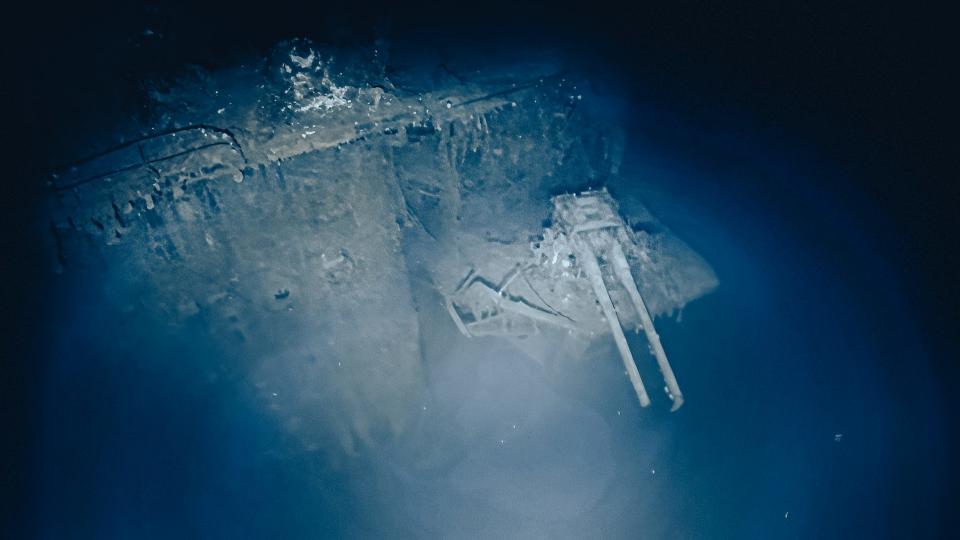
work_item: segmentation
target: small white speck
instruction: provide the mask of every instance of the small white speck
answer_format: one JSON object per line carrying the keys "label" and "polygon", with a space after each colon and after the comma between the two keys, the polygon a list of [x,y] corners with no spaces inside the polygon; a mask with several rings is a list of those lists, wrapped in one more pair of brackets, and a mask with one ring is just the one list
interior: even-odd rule
{"label": "small white speck", "polygon": [[834,442],[841,442],[843,438],[843,434],[841,433],[836,433],[834,436]]}
{"label": "small white speck", "polygon": [[512,429],[516,430],[517,429],[517,425],[515,424],[513,424],[512,427]]}
{"label": "small white speck", "polygon": [[500,439],[499,442],[500,445],[504,445],[505,441],[504,439]]}
{"label": "small white speck", "polygon": [[217,110],[217,114],[223,114],[225,110],[225,108],[220,108]]}
{"label": "small white speck", "polygon": [[278,393],[277,392],[273,392],[272,395],[273,397],[277,397],[278,395]]}
{"label": "small white speck", "polygon": [[786,511],[784,515],[784,519],[788,519],[789,517],[789,511]]}
{"label": "small white speck", "polygon": [[620,416],[621,416],[621,410],[617,410],[617,415]]}
{"label": "small white speck", "polygon": [[655,469],[652,468],[650,471],[651,475],[655,475],[656,473]]}

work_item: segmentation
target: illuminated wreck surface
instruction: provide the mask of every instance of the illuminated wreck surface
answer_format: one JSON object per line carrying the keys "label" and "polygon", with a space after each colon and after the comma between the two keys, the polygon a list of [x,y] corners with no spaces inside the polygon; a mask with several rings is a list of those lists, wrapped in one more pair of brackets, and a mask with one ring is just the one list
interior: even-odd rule
{"label": "illuminated wreck surface", "polygon": [[[750,423],[781,425],[791,413],[768,398],[775,392],[794,405],[806,399],[765,370],[771,359],[739,354],[735,342],[753,334],[728,316],[695,307],[724,289],[710,264],[654,216],[624,165],[626,127],[590,83],[558,62],[394,65],[386,45],[344,50],[296,40],[278,45],[268,59],[213,72],[197,71],[153,90],[149,121],[54,174],[49,180],[47,252],[66,301],[55,349],[66,359],[53,369],[50,414],[73,427],[48,437],[46,458],[55,463],[96,463],[65,489],[54,470],[45,479],[51,513],[64,501],[83,508],[73,527],[123,536],[135,530],[144,537],[192,534],[209,537],[636,537],[700,537],[723,526],[747,534],[791,535],[811,516],[820,487],[791,490],[792,474],[851,444],[842,435],[853,422],[790,428],[775,436],[799,454],[772,453]],[[106,436],[103,457],[67,456],[66,448],[84,431],[84,418],[115,418],[91,429]],[[739,260],[726,266],[738,286],[767,291],[765,268]],[[703,488],[739,483],[755,490],[745,507]],[[730,464],[737,452],[750,453],[779,472],[771,476]],[[735,291],[748,308],[737,316],[763,320],[767,304]],[[81,503],[87,485],[116,486],[116,493]],[[730,247],[738,243],[706,231],[699,244]],[[742,424],[728,430],[718,415],[733,412]],[[835,382],[848,388],[852,374],[837,368]],[[98,382],[95,387],[74,384],[78,372]],[[685,467],[709,472],[696,480],[684,477]],[[123,411],[100,411],[101,403],[121,403]],[[692,324],[677,324],[689,303]],[[751,416],[766,398],[766,419]],[[129,477],[153,488],[126,488]],[[676,430],[694,432],[682,446]],[[49,522],[51,535],[70,530]],[[797,442],[815,436],[815,449]]]}
{"label": "illuminated wreck surface", "polygon": [[[707,264],[662,226],[636,201],[627,201],[630,211],[621,219],[616,202],[605,192],[588,192],[555,201],[567,231],[550,229],[552,196],[602,184],[617,175],[624,145],[620,128],[592,117],[587,85],[549,65],[531,67],[519,81],[503,73],[441,71],[426,91],[402,88],[385,75],[378,49],[364,51],[370,57],[346,60],[303,42],[280,46],[275,56],[261,65],[198,77],[156,95],[161,121],[144,136],[120,143],[56,175],[52,187],[56,198],[52,230],[60,263],[68,275],[88,267],[104,274],[121,310],[146,312],[173,327],[199,320],[228,356],[239,358],[261,398],[309,449],[328,448],[333,440],[348,454],[380,437],[401,434],[424,398],[424,342],[458,327],[467,335],[500,335],[518,338],[517,347],[536,362],[578,361],[595,338],[613,332],[643,406],[649,403],[622,329],[649,329],[665,371],[670,372],[650,316],[675,312],[717,284]],[[451,302],[452,321],[432,321],[430,312],[453,294],[466,274],[499,283],[516,267],[523,279],[491,289],[490,306],[473,305],[469,332]],[[572,217],[563,200],[600,205],[602,217]],[[597,252],[616,294],[611,300],[597,262]],[[680,393],[671,373],[671,400]],[[491,320],[494,309],[513,313]]]}

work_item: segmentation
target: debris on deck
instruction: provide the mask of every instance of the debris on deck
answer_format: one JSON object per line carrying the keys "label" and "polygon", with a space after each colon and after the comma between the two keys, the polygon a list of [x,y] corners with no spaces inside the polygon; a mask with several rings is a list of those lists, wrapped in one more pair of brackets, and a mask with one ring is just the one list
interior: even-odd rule
{"label": "debris on deck", "polygon": [[665,391],[672,403],[671,411],[678,410],[684,398],[653,323],[652,317],[635,281],[627,253],[635,254],[641,260],[645,254],[619,213],[616,202],[605,189],[553,197],[554,212],[551,226],[544,230],[542,239],[531,244],[530,259],[518,262],[497,284],[471,269],[455,291],[446,300],[447,309],[459,330],[468,337],[487,335],[519,336],[538,333],[540,325],[549,325],[575,332],[603,333],[604,328],[612,334],[624,365],[642,407],[649,406],[650,400],[624,333],[624,328],[631,326],[643,330],[665,382]]}

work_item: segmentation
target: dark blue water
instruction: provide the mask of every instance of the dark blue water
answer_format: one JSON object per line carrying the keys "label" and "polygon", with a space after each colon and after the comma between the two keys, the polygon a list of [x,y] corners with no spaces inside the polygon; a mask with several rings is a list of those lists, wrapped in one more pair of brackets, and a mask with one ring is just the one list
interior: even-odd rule
{"label": "dark blue water", "polygon": [[896,250],[884,234],[893,224],[872,212],[865,201],[837,186],[839,172],[807,156],[721,133],[705,136],[667,127],[664,139],[684,142],[681,148],[698,148],[699,157],[654,143],[634,154],[630,169],[650,184],[638,187],[653,210],[713,264],[722,285],[715,293],[685,309],[681,324],[659,326],[674,352],[690,364],[678,369],[697,371],[685,387],[698,394],[711,396],[709,403],[696,403],[677,416],[673,451],[686,493],[678,510],[689,517],[693,536],[768,537],[872,537],[935,534],[937,526],[929,521],[904,519],[905,510],[921,515],[944,511],[937,472],[928,465],[946,461],[942,390],[929,371],[930,357],[917,329],[916,308],[905,303],[901,288],[911,284],[895,271]]}
{"label": "dark blue water", "polygon": [[[29,459],[7,467],[21,484],[11,538],[305,538],[381,537],[664,538],[949,538],[952,400],[948,348],[937,341],[955,321],[939,302],[956,298],[949,256],[953,202],[938,197],[953,178],[935,166],[946,139],[931,120],[941,110],[916,66],[935,61],[889,10],[837,12],[830,9],[790,14],[731,9],[697,11],[692,25],[663,14],[645,26],[617,10],[549,17],[529,7],[520,11],[545,24],[511,39],[536,47],[550,24],[563,23],[562,48],[609,80],[611,98],[633,99],[631,106],[610,105],[630,129],[622,178],[609,186],[613,193],[636,197],[715,268],[720,288],[686,307],[680,320],[657,320],[658,329],[688,401],[678,413],[638,407],[610,349],[598,349],[593,363],[550,369],[514,351],[451,347],[449,361],[431,367],[430,410],[404,440],[345,462],[332,463],[309,453],[294,453],[282,427],[249,392],[237,370],[218,369],[231,361],[199,325],[174,334],[153,332],[167,323],[106,309],[104,282],[77,280],[52,289],[33,246],[20,232],[37,191],[17,183],[3,224],[25,245],[24,268],[5,281],[23,314],[14,350],[32,384],[10,383],[26,433],[13,439]],[[258,51],[282,38],[313,32],[311,19],[268,9],[204,8],[197,17],[151,6],[113,11],[65,14],[41,30],[26,30],[17,72],[34,73],[16,85],[29,152],[12,167],[24,177],[41,177],[72,147],[118,124],[117,112],[135,106],[139,79],[194,62],[229,66],[235,50]],[[386,33],[426,50],[440,40],[455,51],[461,31],[472,48],[526,28],[530,21],[499,26],[508,12],[463,6],[465,24],[437,25],[438,14],[416,26],[420,13],[395,17],[394,25],[359,16],[357,40]],[[168,33],[172,45],[138,41],[145,24]],[[351,28],[324,18],[320,38],[336,39]],[[659,380],[652,363],[640,363],[644,380]],[[34,57],[62,70],[36,69]],[[432,467],[417,465],[429,453]]]}
{"label": "dark blue water", "polygon": [[[945,510],[936,471],[928,464],[945,462],[941,391],[927,370],[927,352],[900,290],[905,284],[888,257],[895,256],[877,233],[890,226],[822,179],[838,173],[809,158],[789,157],[784,149],[684,127],[663,113],[633,111],[641,128],[631,133],[621,181],[610,186],[614,193],[640,197],[662,221],[709,261],[721,281],[718,290],[686,307],[678,320],[661,320],[657,325],[689,402],[676,414],[638,408],[610,349],[581,365],[549,370],[511,349],[459,344],[430,373],[433,417],[425,416],[407,441],[334,467],[313,454],[294,455],[277,421],[247,392],[243,378],[210,379],[210,366],[230,361],[198,327],[177,334],[180,340],[158,340],[153,330],[166,323],[116,314],[102,307],[101,283],[64,290],[44,384],[40,401],[36,522],[42,537],[154,538],[375,537],[586,537],[596,532],[604,537],[737,538],[889,537],[936,534],[936,521],[904,519],[910,513],[935,517]],[[445,465],[423,471],[414,464],[428,449]],[[646,380],[657,380],[653,362],[640,364]]]}

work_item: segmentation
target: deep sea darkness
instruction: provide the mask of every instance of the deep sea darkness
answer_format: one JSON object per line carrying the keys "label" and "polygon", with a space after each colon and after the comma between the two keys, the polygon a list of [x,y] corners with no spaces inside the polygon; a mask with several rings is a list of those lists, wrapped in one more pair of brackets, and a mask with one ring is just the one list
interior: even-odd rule
{"label": "deep sea darkness", "polygon": [[[778,4],[662,2],[623,7],[597,2],[558,6],[516,6],[502,2],[333,4],[120,2],[96,5],[34,3],[4,8],[3,91],[7,163],[2,186],[3,336],[4,538],[314,538],[364,536],[428,537],[717,538],[948,538],[956,527],[954,458],[958,300],[956,131],[949,77],[957,62],[947,16],[937,10],[888,2]],[[406,476],[408,449],[391,447],[318,480],[300,460],[264,460],[281,436],[265,411],[228,384],[212,395],[195,382],[190,362],[168,362],[215,354],[201,336],[178,344],[151,339],[150,325],[108,318],[81,290],[67,295],[47,282],[34,231],[46,175],[74,156],[79,141],[98,139],[145,103],[143,80],[178,74],[186,65],[225,67],[295,36],[346,46],[384,39],[400,50],[442,49],[476,59],[519,51],[547,51],[559,56],[619,99],[610,106],[629,128],[621,181],[610,190],[634,195],[714,268],[721,286],[685,309],[681,320],[658,319],[658,329],[682,380],[688,404],[674,416],[637,408],[615,364],[551,381],[533,364],[501,359],[483,365],[489,380],[515,382],[502,388],[498,404],[473,401],[466,408],[479,419],[493,418],[506,405],[542,415],[557,444],[569,449],[603,440],[605,452],[564,454],[535,439],[522,454],[475,466],[514,471],[540,467],[532,482],[580,481],[587,500],[596,474],[645,478],[647,496],[622,508],[610,494],[562,529],[552,524],[580,500],[536,499],[536,488],[508,500],[527,521],[511,523],[492,479],[470,478],[489,501],[460,501]],[[144,344],[136,359],[111,349],[109,335],[126,331]],[[455,395],[466,384],[455,366],[439,373],[436,383]],[[635,461],[637,455],[655,455],[657,463]],[[596,413],[624,406],[623,416]],[[147,27],[163,38],[143,39]]]}

